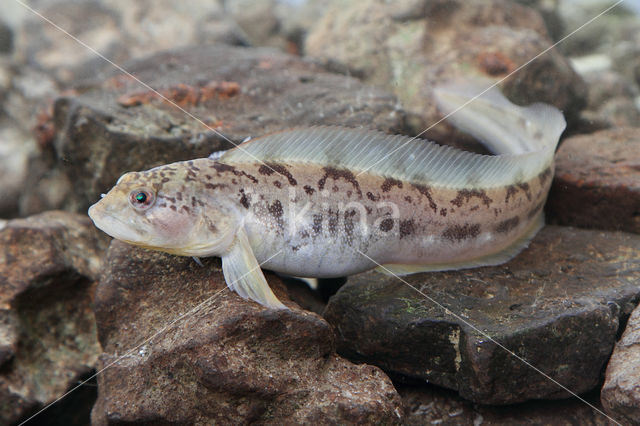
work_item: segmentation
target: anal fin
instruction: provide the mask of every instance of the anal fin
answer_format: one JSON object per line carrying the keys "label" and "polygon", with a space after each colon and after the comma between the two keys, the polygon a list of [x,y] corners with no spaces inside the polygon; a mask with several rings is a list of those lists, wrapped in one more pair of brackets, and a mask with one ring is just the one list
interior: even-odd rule
{"label": "anal fin", "polygon": [[234,291],[243,298],[252,300],[264,306],[274,309],[288,309],[285,305],[280,302],[270,288],[254,255],[246,234],[244,230],[240,229],[236,234],[236,238],[232,247],[229,252],[222,256],[222,265],[224,277],[229,288]]}
{"label": "anal fin", "polygon": [[389,275],[395,275],[400,276],[423,272],[431,272],[466,269],[485,266],[493,266],[505,263],[513,258],[528,246],[530,242],[537,233],[544,225],[544,215],[541,211],[536,219],[533,220],[531,226],[519,238],[506,248],[499,252],[480,257],[462,262],[454,263],[420,264],[387,264],[377,267],[376,271]]}

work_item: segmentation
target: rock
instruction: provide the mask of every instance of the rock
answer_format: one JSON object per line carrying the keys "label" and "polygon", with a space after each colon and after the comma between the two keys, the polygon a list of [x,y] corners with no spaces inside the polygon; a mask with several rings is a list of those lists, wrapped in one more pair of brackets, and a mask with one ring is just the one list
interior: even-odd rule
{"label": "rock", "polygon": [[4,22],[0,20],[0,54],[7,54],[12,52],[13,46],[13,33],[10,27]]}
{"label": "rock", "polygon": [[640,308],[636,308],[628,320],[625,330],[621,338],[617,343],[607,366],[605,382],[601,394],[602,403],[609,414],[618,419],[633,424],[640,424]]}
{"label": "rock", "polygon": [[[397,386],[405,407],[405,425],[424,425],[429,424],[458,425],[462,426],[471,425],[491,426],[496,425],[577,425],[608,426],[614,423],[608,421],[606,414],[598,412],[583,402],[576,399],[553,401],[535,401],[502,407],[498,406],[485,406],[469,403],[452,392],[433,386]],[[592,393],[583,396],[591,404],[595,406],[598,410],[602,410],[597,400],[597,396]]]}
{"label": "rock", "polygon": [[227,149],[251,136],[258,136],[283,129],[321,124],[338,124],[355,127],[363,125],[390,132],[402,130],[404,116],[393,96],[377,89],[365,86],[355,79],[327,72],[318,66],[297,57],[266,49],[219,47],[196,47],[161,53],[126,65],[139,79],[154,87],[178,104],[179,108],[166,103],[157,95],[126,76],[118,75],[56,101],[53,115],[57,134],[57,150],[60,168],[75,185],[65,207],[71,210],[84,210],[97,199],[99,194],[111,188],[119,176],[126,171],[141,170],[176,161],[207,156],[212,152]]}
{"label": "rock", "polygon": [[400,399],[389,379],[376,367],[352,364],[336,355],[331,327],[318,315],[303,311],[287,300],[283,285],[274,274],[266,275],[277,296],[290,306],[291,310],[269,310],[253,302],[244,300],[226,288],[218,258],[203,259],[204,267],[199,267],[192,259],[141,250],[114,240],[109,250],[95,302],[98,333],[104,352],[100,358],[100,369],[107,368],[98,376],[99,396],[92,414],[92,423],[98,425],[128,422],[163,424],[261,423],[276,424],[339,424],[398,423],[402,417]]}
{"label": "rock", "polygon": [[144,0],[133,3],[121,0],[105,0],[79,3],[65,0],[57,1],[45,1],[35,9],[91,48],[85,48],[66,34],[44,22],[42,18],[31,13],[23,20],[15,25],[15,56],[18,63],[35,65],[39,69],[47,70],[58,82],[68,85],[79,79],[93,76],[101,72],[111,72],[113,65],[98,56],[95,51],[117,64],[162,50],[196,44],[226,43],[239,44],[245,43],[241,30],[224,12],[220,2],[201,0],[180,4],[167,0],[152,1]]}
{"label": "rock", "polygon": [[601,370],[613,348],[621,316],[631,311],[640,294],[637,284],[640,277],[640,235],[546,226],[535,238],[528,249],[505,265],[457,271],[410,275],[402,278],[425,294],[420,294],[397,278],[371,272],[352,276],[329,302],[323,316],[336,328],[338,353],[352,360],[374,364],[391,374],[422,380],[456,390],[465,398],[484,404],[508,404],[534,399],[567,398],[567,392],[495,343],[488,336],[574,392],[581,393],[592,389],[599,383]]}
{"label": "rock", "polygon": [[617,230],[640,233],[640,139],[637,128],[628,127],[601,131],[588,135],[579,135],[564,140],[556,155],[556,172],[546,209],[550,221],[559,224],[589,228]]}
{"label": "rock", "polygon": [[[98,233],[87,217],[61,212],[49,212],[45,214],[3,222],[0,227],[0,327],[0,424],[10,424],[22,420],[56,399],[93,370],[100,352],[97,339],[94,315],[91,308],[93,292],[101,264],[101,255],[106,246],[106,239]],[[89,399],[84,404],[74,406],[72,412],[60,413],[63,417],[55,420],[69,424],[82,424],[70,421],[75,415],[84,413],[86,423],[93,400]],[[92,394],[94,389],[85,387],[77,391],[76,402]],[[38,418],[44,423],[53,419],[46,410]]]}
{"label": "rock", "polygon": [[[346,64],[350,73],[363,77],[364,81],[393,91],[410,115],[412,130],[417,133],[429,128],[426,137],[442,141],[450,137],[451,129],[446,125],[432,126],[442,118],[436,110],[431,91],[434,86],[450,79],[482,76],[497,82],[551,45],[542,19],[536,11],[509,1],[498,0],[450,1],[439,0],[427,2],[412,0],[396,2],[334,0],[326,13],[309,34],[306,44],[306,53],[328,61]],[[517,103],[546,102],[557,106],[570,118],[577,116],[584,103],[585,86],[566,60],[555,50],[551,50],[520,70],[503,84],[505,93]]]}
{"label": "rock", "polygon": [[27,166],[30,155],[36,150],[35,141],[30,136],[26,134],[10,120],[6,119],[0,119],[0,182],[3,182],[0,186],[0,216],[5,218],[17,216],[18,212],[18,201],[20,197],[26,189],[24,184],[28,174]]}

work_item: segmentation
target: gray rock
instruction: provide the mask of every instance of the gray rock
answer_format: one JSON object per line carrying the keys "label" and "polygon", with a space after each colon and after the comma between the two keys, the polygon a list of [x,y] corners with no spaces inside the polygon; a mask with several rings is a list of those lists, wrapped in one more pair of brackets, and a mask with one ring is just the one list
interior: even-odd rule
{"label": "gray rock", "polygon": [[291,310],[269,310],[226,289],[218,258],[203,259],[204,267],[200,267],[192,259],[141,250],[114,240],[109,250],[95,302],[98,333],[104,352],[100,358],[100,369],[110,366],[98,376],[99,396],[92,414],[92,423],[98,425],[128,422],[163,424],[259,423],[264,424],[396,424],[403,418],[400,399],[389,379],[376,367],[352,364],[336,355],[333,334],[329,325],[318,315],[301,310],[288,300],[283,286],[275,275],[267,274],[270,285]]}
{"label": "gray rock", "polygon": [[[11,424],[25,418],[60,396],[95,367],[100,350],[97,339],[94,315],[91,307],[94,289],[101,263],[101,256],[106,247],[106,239],[98,233],[86,217],[62,212],[50,212],[41,215],[0,223],[0,324],[0,418],[1,424]],[[71,419],[79,413],[87,422],[93,401],[89,399],[82,404],[71,407],[64,405],[68,410],[57,420],[72,425]],[[44,422],[51,421],[50,412],[44,412],[38,420]],[[79,395],[93,392],[91,388],[77,390]]]}
{"label": "gray rock", "polygon": [[18,201],[26,189],[24,184],[28,174],[28,168],[29,158],[36,150],[35,141],[29,135],[24,133],[14,122],[5,118],[0,120],[0,182],[3,182],[0,186],[0,216],[5,218],[17,216],[18,212]]}
{"label": "gray rock", "polygon": [[47,71],[58,81],[67,85],[80,78],[93,76],[101,72],[111,72],[112,65],[97,56],[92,49],[119,65],[130,59],[148,55],[158,51],[201,43],[245,43],[241,30],[224,12],[220,2],[201,0],[181,4],[168,0],[144,0],[133,2],[118,0],[108,0],[85,2],[77,2],[65,0],[50,0],[33,6],[43,15],[91,48],[86,48],[61,31],[53,28],[40,17],[28,12],[25,18],[15,24],[15,58],[21,64],[30,64]]}
{"label": "gray rock", "polygon": [[613,348],[621,314],[629,313],[640,294],[637,283],[640,278],[640,237],[634,234],[608,233],[549,226],[541,231],[528,248],[507,264],[494,267],[406,276],[405,280],[425,294],[420,294],[397,278],[371,272],[353,276],[328,303],[324,316],[336,329],[339,353],[350,359],[374,364],[391,374],[423,380],[459,391],[464,398],[487,404],[507,404],[533,399],[566,398],[568,393],[489,339],[487,335],[574,392],[581,393],[592,389],[599,383],[601,370]]}
{"label": "gray rock", "polygon": [[636,308],[628,320],[625,330],[621,338],[617,343],[607,366],[605,382],[601,394],[602,404],[611,415],[630,424],[640,424],[640,308]]}
{"label": "gray rock", "polygon": [[126,65],[139,79],[155,87],[178,104],[180,109],[168,104],[127,76],[120,75],[88,85],[74,95],[59,98],[55,104],[54,114],[57,137],[57,150],[60,168],[75,185],[65,208],[82,211],[95,201],[100,193],[109,190],[121,174],[127,171],[141,170],[176,161],[207,156],[213,152],[230,148],[251,136],[258,136],[283,129],[321,124],[337,124],[355,127],[363,125],[390,132],[402,129],[404,114],[397,108],[394,96],[380,90],[365,86],[355,79],[331,73],[305,60],[271,50],[227,47],[196,47],[161,53]]}
{"label": "gray rock", "polygon": [[556,155],[556,172],[546,209],[550,221],[559,224],[589,228],[617,230],[640,233],[640,138],[636,127],[623,127],[585,135],[574,136],[563,141]]}
{"label": "gray rock", "polygon": [[[551,45],[542,19],[536,11],[509,1],[426,1],[404,0],[399,2],[361,1],[344,1],[336,0],[310,33],[306,43],[306,54],[345,64],[349,72],[362,77],[367,82],[393,91],[411,116],[410,124],[416,133],[430,127],[441,118],[432,100],[431,87],[450,79],[481,76],[496,81],[517,68]],[[570,118],[577,116],[584,103],[585,85],[566,60],[555,50],[551,50],[513,75],[503,86],[504,91],[518,103],[541,101],[556,105]],[[425,134],[432,139],[441,140],[449,138],[451,131],[448,126],[438,125]]]}

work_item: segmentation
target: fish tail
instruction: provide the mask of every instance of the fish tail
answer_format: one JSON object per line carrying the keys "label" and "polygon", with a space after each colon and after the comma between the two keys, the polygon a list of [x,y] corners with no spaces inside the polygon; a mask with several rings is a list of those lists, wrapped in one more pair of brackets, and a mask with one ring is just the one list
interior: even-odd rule
{"label": "fish tail", "polygon": [[524,107],[513,104],[495,87],[491,87],[491,82],[481,80],[452,82],[434,89],[436,102],[440,111],[446,115],[447,120],[463,131],[478,139],[491,151],[496,154],[521,154],[546,150],[552,155],[566,124],[563,114],[555,107],[545,104],[537,103]]}

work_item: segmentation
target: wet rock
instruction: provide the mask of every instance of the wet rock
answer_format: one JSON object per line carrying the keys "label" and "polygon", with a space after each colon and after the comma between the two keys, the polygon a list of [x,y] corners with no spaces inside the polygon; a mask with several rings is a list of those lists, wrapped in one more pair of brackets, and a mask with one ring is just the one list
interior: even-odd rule
{"label": "wet rock", "polygon": [[204,267],[199,267],[192,259],[141,250],[114,240],[109,250],[103,275],[96,294],[96,316],[99,338],[104,351],[100,359],[100,369],[110,366],[98,376],[99,395],[91,419],[95,425],[133,422],[162,424],[261,423],[330,424],[397,423],[402,417],[399,397],[388,378],[376,367],[352,364],[336,355],[331,327],[318,315],[301,310],[288,300],[283,286],[276,276],[267,273],[267,278],[278,297],[290,306],[291,310],[269,310],[226,289],[218,258],[203,259]]}
{"label": "wet rock", "polygon": [[[433,125],[442,117],[436,110],[431,92],[433,86],[450,79],[482,76],[497,81],[516,69],[551,45],[542,19],[536,11],[509,1],[436,1],[426,2],[410,0],[389,3],[376,1],[332,1],[328,11],[312,30],[306,42],[306,54],[345,64],[350,73],[363,77],[365,81],[393,91],[407,111],[411,113],[411,125],[416,134]],[[504,92],[518,103],[545,102],[558,106],[569,118],[575,117],[584,104],[585,85],[561,55],[552,49],[519,71],[504,84]],[[431,138],[444,141],[452,130],[442,123],[425,134]]]}
{"label": "wet rock", "polygon": [[588,135],[575,136],[564,140],[556,155],[556,172],[546,209],[551,222],[561,224],[589,228],[619,230],[640,233],[640,139],[637,128],[628,127],[601,131]]}
{"label": "wet rock", "polygon": [[567,392],[495,343],[488,336],[575,393],[587,392],[599,383],[601,370],[613,348],[620,316],[630,312],[640,293],[637,283],[640,278],[640,237],[634,234],[612,233],[548,226],[541,231],[528,248],[507,264],[468,270],[413,275],[402,278],[424,294],[419,293],[397,278],[371,272],[353,276],[328,303],[324,316],[336,328],[339,353],[350,359],[374,364],[393,374],[423,380],[459,391],[464,398],[486,404],[505,404],[534,399],[568,397]]}
{"label": "wet rock", "polygon": [[[0,420],[1,424],[10,424],[28,416],[60,396],[94,368],[100,351],[97,340],[94,315],[91,308],[93,289],[99,273],[102,251],[106,249],[105,238],[101,236],[86,217],[62,212],[49,212],[44,214],[0,223],[0,319]],[[81,406],[75,406],[72,414],[66,412],[65,417],[84,412],[86,422],[93,400]],[[78,391],[81,396],[94,390],[85,388]],[[51,419],[45,411],[38,420]]]}
{"label": "wet rock", "polygon": [[[451,391],[431,386],[398,386],[398,391],[402,397],[405,408],[405,419],[404,424],[409,425],[442,424],[451,426],[482,425],[488,426],[497,425],[572,425],[607,426],[614,423],[608,421],[606,414],[598,412],[583,402],[576,399],[553,401],[535,401],[502,407],[477,405],[464,400]],[[591,404],[602,411],[597,400],[597,394],[592,393],[583,396]]]}
{"label": "wet rock", "polygon": [[391,132],[401,130],[404,114],[398,110],[393,96],[380,90],[365,86],[355,79],[327,72],[318,66],[297,57],[266,49],[219,47],[196,47],[162,53],[126,65],[139,79],[150,85],[179,106],[172,105],[127,76],[118,75],[80,90],[74,95],[59,98],[55,104],[54,118],[57,134],[57,152],[61,168],[76,185],[68,197],[67,209],[83,210],[95,201],[101,192],[106,192],[123,172],[144,169],[176,161],[207,156],[212,152],[230,148],[251,136],[258,136],[283,129],[321,124],[338,124],[355,127],[364,125]]}
{"label": "wet rock", "polygon": [[606,370],[606,378],[601,394],[602,404],[611,415],[630,424],[640,424],[640,308],[636,308],[628,320],[625,330],[621,338],[617,343]]}

